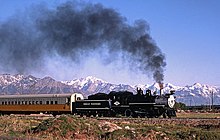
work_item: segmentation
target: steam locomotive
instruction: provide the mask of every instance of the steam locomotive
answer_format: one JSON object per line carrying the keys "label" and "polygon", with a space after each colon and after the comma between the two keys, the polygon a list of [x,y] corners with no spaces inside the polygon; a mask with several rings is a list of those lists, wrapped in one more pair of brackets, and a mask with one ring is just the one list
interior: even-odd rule
{"label": "steam locomotive", "polygon": [[40,113],[57,115],[60,114],[77,114],[83,116],[107,116],[112,117],[122,115],[120,116],[133,117],[161,117],[159,116],[168,117],[175,117],[176,115],[175,111],[173,107],[175,103],[175,99],[173,95],[175,91],[171,91],[169,94],[157,95],[151,94],[151,90],[146,90],[146,93],[144,95],[143,90],[137,88],[137,94],[127,91],[121,91],[119,92],[113,91],[108,94],[103,93],[99,93],[92,95],[88,96],[88,100],[83,98],[82,94],[78,93],[68,94],[51,94],[13,95],[0,95],[0,114],[33,114]]}
{"label": "steam locomotive", "polygon": [[103,93],[99,93],[92,95],[88,96],[88,99],[82,100],[76,100],[76,101],[72,103],[73,107],[73,113],[76,114],[83,116],[84,115],[89,116],[93,115],[94,116],[115,116],[120,115],[128,117],[141,117],[156,118],[162,116],[165,118],[167,117],[171,118],[172,117],[176,117],[176,113],[174,109],[175,99],[173,95],[175,91],[170,91],[170,93],[168,94],[163,94],[157,95],[154,93],[152,94],[151,90],[147,89],[145,94],[144,94],[142,89],[137,89],[137,94],[134,95],[132,92],[126,91],[118,91],[120,92],[113,91],[108,94]]}

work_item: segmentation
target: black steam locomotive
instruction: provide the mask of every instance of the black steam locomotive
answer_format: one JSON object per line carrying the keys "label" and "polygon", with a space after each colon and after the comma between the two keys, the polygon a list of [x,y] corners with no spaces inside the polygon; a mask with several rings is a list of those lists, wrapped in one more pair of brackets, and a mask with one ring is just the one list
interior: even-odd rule
{"label": "black steam locomotive", "polygon": [[162,116],[165,118],[168,117],[176,117],[176,113],[174,109],[175,99],[173,95],[175,91],[170,91],[170,93],[169,94],[157,95],[153,93],[148,89],[145,94],[144,94],[142,89],[137,89],[137,94],[134,95],[132,92],[124,91],[118,91],[120,92],[113,91],[108,94],[103,93],[99,93],[92,95],[88,96],[88,99],[82,100],[76,100],[78,101],[72,103],[72,109],[74,114],[77,114],[82,116],[86,115],[87,116],[107,116],[112,117],[122,115],[120,116],[133,117],[143,117],[154,118]]}

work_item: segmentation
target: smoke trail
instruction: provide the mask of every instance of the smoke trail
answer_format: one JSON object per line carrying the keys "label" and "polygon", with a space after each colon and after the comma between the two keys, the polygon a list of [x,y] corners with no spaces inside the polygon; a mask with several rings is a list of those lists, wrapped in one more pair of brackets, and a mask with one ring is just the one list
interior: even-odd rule
{"label": "smoke trail", "polygon": [[[103,58],[103,61],[109,60],[109,62],[117,60],[115,56],[116,54],[121,53],[125,56],[129,56],[126,61],[131,61],[131,63],[136,65],[135,67],[147,74],[151,71],[156,82],[163,82],[163,73],[165,65],[165,58],[160,49],[156,45],[149,34],[149,27],[145,20],[138,20],[132,25],[128,24],[125,17],[121,16],[118,12],[113,9],[103,7],[101,4],[82,3],[72,2],[68,2],[58,6],[54,9],[50,9],[44,6],[37,6],[37,11],[32,11],[33,18],[31,19],[31,25],[29,25],[30,22],[22,21],[21,22],[11,19],[5,22],[0,25],[0,49],[2,53],[0,54],[5,60],[0,60],[2,69],[9,69],[14,69],[21,73],[27,73],[32,70],[42,66],[42,60],[47,56],[53,55],[55,53],[65,58],[70,59],[74,62],[80,61],[79,57],[84,56],[89,53],[96,52],[101,48],[108,50],[108,55]],[[135,66],[132,64],[131,69]],[[4,65],[8,66],[5,68]]]}
{"label": "smoke trail", "polygon": [[35,34],[31,28],[25,23],[20,19],[14,17],[5,22],[0,24],[0,57],[1,57],[0,61],[0,65],[1,69],[2,69],[9,72],[14,71],[12,72],[26,73],[30,72],[31,68],[32,68],[37,65],[40,65],[41,61],[42,51],[40,46],[41,44],[40,43],[35,36]]}

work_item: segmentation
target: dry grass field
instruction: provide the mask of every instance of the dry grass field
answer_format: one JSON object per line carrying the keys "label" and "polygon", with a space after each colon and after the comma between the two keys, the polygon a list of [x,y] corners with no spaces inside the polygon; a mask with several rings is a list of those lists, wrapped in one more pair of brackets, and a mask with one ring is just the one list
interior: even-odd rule
{"label": "dry grass field", "polygon": [[202,113],[191,112],[189,113],[183,112],[181,113],[177,113],[177,117],[180,118],[220,118],[220,113],[206,113],[208,112]]}
{"label": "dry grass field", "polygon": [[[208,139],[213,140],[220,140],[220,119],[209,119],[205,120],[201,119],[166,119],[156,118],[152,119],[142,118],[121,118],[117,119],[107,118],[82,118],[77,116],[67,115],[63,115],[55,117],[51,116],[24,116],[12,115],[8,116],[7,115],[3,116],[0,116],[0,139],[11,140],[11,139],[22,140],[58,140],[62,139],[71,140],[97,140],[106,139],[113,140],[119,140],[183,140],[181,139],[192,140],[204,140]],[[214,117],[218,117],[220,114],[211,114],[177,113],[178,117],[184,118],[188,117],[192,118],[205,117],[210,118]]]}

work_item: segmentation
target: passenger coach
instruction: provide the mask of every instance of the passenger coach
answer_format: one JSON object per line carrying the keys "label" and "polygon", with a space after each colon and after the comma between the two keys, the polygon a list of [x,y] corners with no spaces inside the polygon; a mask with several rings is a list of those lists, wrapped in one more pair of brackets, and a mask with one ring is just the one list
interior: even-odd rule
{"label": "passenger coach", "polygon": [[0,98],[0,113],[3,114],[27,114],[38,113],[53,114],[55,115],[60,114],[64,114],[68,113],[68,114],[72,113],[72,102],[74,102],[78,100],[82,100],[83,98],[82,94],[76,93],[72,94],[45,94],[17,95],[1,95]]}

